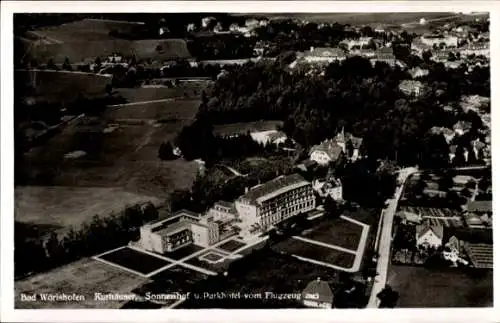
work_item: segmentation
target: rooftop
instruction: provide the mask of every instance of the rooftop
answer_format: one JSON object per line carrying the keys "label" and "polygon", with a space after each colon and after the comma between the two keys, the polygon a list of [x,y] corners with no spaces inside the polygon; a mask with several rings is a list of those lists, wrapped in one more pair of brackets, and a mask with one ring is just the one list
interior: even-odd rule
{"label": "rooftop", "polygon": [[327,140],[323,142],[320,144],[316,145],[311,148],[310,153],[314,151],[322,151],[326,153],[327,153],[330,158],[330,159],[335,160],[339,157],[342,152],[342,148],[338,145],[336,141],[332,139],[333,140]]}
{"label": "rooftop", "polygon": [[245,194],[238,199],[242,200],[246,200],[250,201],[254,203],[261,203],[266,200],[295,188],[311,184],[298,174],[290,174],[292,175],[278,177],[261,185],[259,185],[251,189]]}
{"label": "rooftop", "polygon": [[346,56],[346,54],[342,49],[338,48],[316,48],[312,47],[311,50],[305,53],[305,56],[327,57],[339,57]]}
{"label": "rooftop", "polygon": [[[317,279],[308,283],[308,284],[303,291],[302,295],[305,300],[310,299],[319,302],[326,302],[333,303],[333,294],[332,290],[329,285],[328,282]],[[309,295],[318,295],[318,298],[313,299],[306,297]]]}
{"label": "rooftop", "polygon": [[438,238],[442,239],[443,237],[443,226],[427,225],[417,225],[416,228],[417,237],[419,238],[421,237],[429,231],[432,231]]}
{"label": "rooftop", "polygon": [[481,213],[488,212],[492,212],[492,201],[472,201],[467,204],[467,211],[470,212],[477,212]]}

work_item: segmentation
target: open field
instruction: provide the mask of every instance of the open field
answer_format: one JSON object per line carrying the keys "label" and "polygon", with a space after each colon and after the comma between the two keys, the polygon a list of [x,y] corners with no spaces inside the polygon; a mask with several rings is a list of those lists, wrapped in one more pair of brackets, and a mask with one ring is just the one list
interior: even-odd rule
{"label": "open field", "polygon": [[355,254],[348,253],[338,250],[295,239],[291,238],[274,245],[273,248],[278,251],[288,254],[311,259],[317,261],[321,261],[345,268],[350,268],[353,264],[355,258]]}
{"label": "open field", "polygon": [[93,62],[96,57],[105,57],[117,53],[130,57],[135,55],[138,60],[149,59],[162,61],[170,59],[191,57],[186,41],[182,39],[155,39],[133,40],[119,39],[109,35],[110,28],[100,25],[94,20],[83,20],[54,27],[36,30],[29,35],[30,39],[26,38],[20,39],[23,51],[27,53],[27,57],[35,58],[40,63],[44,63],[51,59],[56,63],[62,63],[67,56],[71,63],[84,62]]}
{"label": "open field", "polygon": [[[161,87],[150,87],[128,88],[120,88],[114,89],[121,96],[131,103],[136,102],[140,102],[154,100],[161,100],[166,99],[179,98],[184,97],[184,93],[188,94],[190,98],[198,98],[205,87],[200,86],[196,87],[180,86],[175,88]],[[198,95],[194,95],[194,91],[196,91]]]}
{"label": "open field", "polygon": [[[400,295],[398,306],[407,308],[428,307],[486,307],[493,306],[493,270],[487,270],[478,273],[477,269],[472,269],[470,274],[455,268],[441,268],[433,270],[422,267],[408,266],[393,266],[389,269],[388,282]],[[472,274],[475,270],[476,275]]]}
{"label": "open field", "polygon": [[[61,133],[52,138],[42,146],[32,149],[26,156],[26,163],[25,168],[28,173],[29,183],[64,186],[107,187],[118,187],[136,193],[161,197],[166,197],[174,189],[189,188],[194,180],[197,172],[197,166],[195,162],[188,162],[182,159],[167,161],[161,161],[158,157],[158,149],[161,143],[174,138],[183,125],[189,122],[186,112],[185,119],[175,124],[166,124],[152,125],[139,122],[131,125],[121,124],[113,131],[106,133],[107,123],[101,119],[83,118],[63,129]],[[84,151],[87,155],[74,159],[65,158],[65,154],[79,150]],[[185,113],[184,109],[173,113]],[[167,108],[165,115],[171,113]]]}
{"label": "open field", "polygon": [[[55,269],[50,271],[32,276],[26,279],[15,282],[15,308],[45,308],[49,309],[58,308],[119,308],[127,301],[102,301],[94,299],[94,293],[112,293],[127,294],[140,285],[148,281],[146,279],[92,259],[87,258]],[[74,293],[85,296],[85,301],[79,302],[20,302],[20,293],[28,294],[37,293],[37,294],[46,293],[64,293],[69,294]]]}
{"label": "open field", "polygon": [[362,227],[356,224],[340,218],[335,220],[323,222],[317,227],[302,236],[307,238],[353,250],[357,249],[359,241],[361,237]]}
{"label": "open field", "polygon": [[438,12],[409,12],[379,13],[361,13],[357,12],[355,13],[270,13],[256,14],[260,16],[265,16],[271,19],[292,18],[301,19],[319,23],[322,22],[332,23],[336,22],[342,24],[350,24],[354,25],[359,24],[389,24],[389,25],[406,23],[417,22],[423,17],[427,19],[434,19],[454,15],[454,13]]}
{"label": "open field", "polygon": [[80,95],[86,98],[99,98],[107,96],[106,87],[111,85],[112,80],[111,76],[79,72],[62,71],[40,70],[24,70],[20,69],[15,71],[14,77],[15,77],[16,90],[23,94],[23,88],[26,88],[35,86],[36,90],[35,98],[43,98],[44,101],[51,102],[71,102],[77,100]]}
{"label": "open field", "polygon": [[143,274],[147,274],[163,267],[171,263],[163,259],[126,247],[103,255],[98,256],[98,258],[141,273]]}
{"label": "open field", "polygon": [[171,127],[182,128],[186,122],[190,122],[195,118],[200,102],[199,100],[174,100],[170,101],[157,101],[138,103],[129,103],[110,108],[106,113],[106,117],[113,120],[132,120],[136,119],[145,120],[172,121],[167,124]]}
{"label": "open field", "polygon": [[50,226],[56,229],[62,230],[66,230],[72,227],[78,227],[87,222],[95,215],[107,216],[114,212],[119,212],[123,210],[125,205],[131,205],[150,201],[157,206],[163,201],[155,197],[136,194],[127,192],[120,188],[110,188],[100,187],[96,188],[80,187],[46,186],[19,186],[15,188],[15,220],[28,224],[35,224],[38,226]]}
{"label": "open field", "polygon": [[282,126],[284,122],[277,120],[268,120],[264,121],[260,121],[240,123],[224,124],[214,125],[214,134],[221,136],[226,136],[238,134],[245,134],[250,131],[251,132],[270,130],[275,130],[278,126]]}
{"label": "open field", "polygon": [[234,240],[229,240],[229,241],[223,244],[218,246],[218,248],[226,251],[231,252],[236,250],[244,246],[245,244],[241,242]]}
{"label": "open field", "polygon": [[41,29],[28,33],[28,36],[33,39],[37,39],[37,37],[46,37],[62,42],[71,42],[78,39],[90,41],[107,41],[116,39],[117,38],[108,34],[113,30],[116,30],[122,32],[126,32],[139,25],[141,23],[123,21],[119,21],[95,19],[83,19],[81,20],[75,21],[56,26]]}

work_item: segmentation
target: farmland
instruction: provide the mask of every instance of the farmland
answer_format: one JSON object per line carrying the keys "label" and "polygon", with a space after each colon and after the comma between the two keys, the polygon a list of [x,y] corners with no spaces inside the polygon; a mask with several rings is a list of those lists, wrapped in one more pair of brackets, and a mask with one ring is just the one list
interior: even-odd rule
{"label": "farmland", "polygon": [[[131,119],[165,121],[172,121],[175,123],[170,126],[179,126],[181,129],[185,122],[189,122],[194,119],[200,103],[198,100],[179,100],[165,101],[158,101],[131,103],[120,105],[109,109],[106,114],[106,117],[112,120]],[[168,130],[173,130],[169,128]]]}
{"label": "farmland", "polygon": [[269,13],[257,14],[272,19],[291,18],[302,19],[319,23],[323,22],[328,23],[353,24],[351,25],[366,24],[390,24],[388,25],[417,22],[423,17],[427,19],[433,19],[457,15],[452,13],[422,12],[400,12],[386,13],[378,12],[364,13],[357,12],[353,13]]}
{"label": "farmland", "polygon": [[[126,294],[131,292],[135,288],[145,283],[148,280],[139,276],[91,259],[87,258],[82,260],[57,268],[47,272],[35,275],[21,281],[15,281],[15,308],[100,308],[119,308],[126,302],[122,301],[102,301],[94,299],[94,292],[104,293],[111,293]],[[69,294],[74,293],[85,296],[85,301],[79,302],[20,302],[20,293],[28,294],[35,293],[39,294],[44,293],[64,293]]]}
{"label": "farmland", "polygon": [[123,210],[124,205],[130,205],[150,201],[157,205],[163,201],[155,197],[142,195],[126,192],[119,188],[104,187],[92,188],[83,187],[51,186],[19,186],[15,188],[15,220],[24,223],[31,224],[35,224],[39,227],[51,227],[59,232],[64,231],[73,226],[78,227],[92,218],[95,214],[106,216],[114,212],[118,212]]}
{"label": "farmland", "polygon": [[[134,24],[112,21],[85,19],[53,27],[40,29],[32,32],[28,35],[29,39],[23,39],[22,41],[29,56],[40,62],[47,62],[50,58],[56,63],[62,63],[66,57],[73,63],[93,60],[97,57],[103,57],[118,53],[128,56],[135,56],[139,59],[166,60],[176,58],[187,58],[191,56],[184,39],[166,39],[162,40],[150,39],[131,41],[110,36],[109,32],[114,29],[125,31],[135,25]],[[42,41],[38,41],[41,37]]]}
{"label": "farmland", "polygon": [[[165,86],[146,87],[132,88],[120,88],[114,89],[118,94],[130,103],[147,101],[154,100],[158,100],[178,98],[184,97],[184,93],[188,94],[189,98],[198,99],[201,94],[201,92],[204,88],[204,86],[196,85],[189,85],[181,86],[183,85],[173,88],[169,88]],[[196,94],[194,93],[196,90]]]}

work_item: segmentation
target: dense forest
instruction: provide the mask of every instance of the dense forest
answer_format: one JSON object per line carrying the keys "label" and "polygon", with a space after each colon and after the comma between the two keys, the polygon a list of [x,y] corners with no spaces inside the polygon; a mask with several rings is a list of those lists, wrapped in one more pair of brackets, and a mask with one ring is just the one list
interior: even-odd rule
{"label": "dense forest", "polygon": [[[211,126],[217,124],[266,120],[284,120],[283,131],[306,149],[323,140],[331,137],[343,128],[356,136],[364,138],[363,145],[364,152],[374,158],[395,160],[402,165],[426,164],[444,165],[448,152],[443,136],[429,136],[429,130],[434,126],[451,128],[460,120],[474,123],[469,139],[480,136],[478,131],[482,126],[475,112],[465,113],[458,108],[453,111],[442,110],[441,105],[457,102],[462,95],[475,94],[489,96],[489,69],[477,67],[470,74],[464,69],[448,70],[440,63],[430,65],[429,74],[421,80],[429,87],[425,95],[419,98],[406,97],[399,89],[400,82],[411,77],[399,67],[393,68],[384,63],[378,63],[373,67],[367,59],[353,56],[342,63],[332,63],[327,67],[324,77],[318,76],[305,77],[302,73],[289,73],[278,64],[272,65],[250,63],[234,69],[221,78],[203,95],[199,114],[196,122],[182,131],[178,139],[181,149],[189,150],[192,157],[206,156],[208,147],[212,147]],[[463,140],[459,143],[465,149],[470,149],[468,141]]]}

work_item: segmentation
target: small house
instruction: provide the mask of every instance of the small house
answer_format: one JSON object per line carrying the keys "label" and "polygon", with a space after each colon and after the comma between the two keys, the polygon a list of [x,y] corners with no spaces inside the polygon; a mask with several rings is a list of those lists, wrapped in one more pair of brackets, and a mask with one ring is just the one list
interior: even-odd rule
{"label": "small house", "polygon": [[311,281],[302,292],[302,302],[306,307],[317,308],[331,309],[333,305],[334,296],[331,288],[328,282],[322,280],[319,278],[314,281]]}
{"label": "small house", "polygon": [[443,226],[435,225],[416,225],[416,243],[417,247],[423,246],[424,247],[430,247],[437,248],[442,245],[443,233]]}

